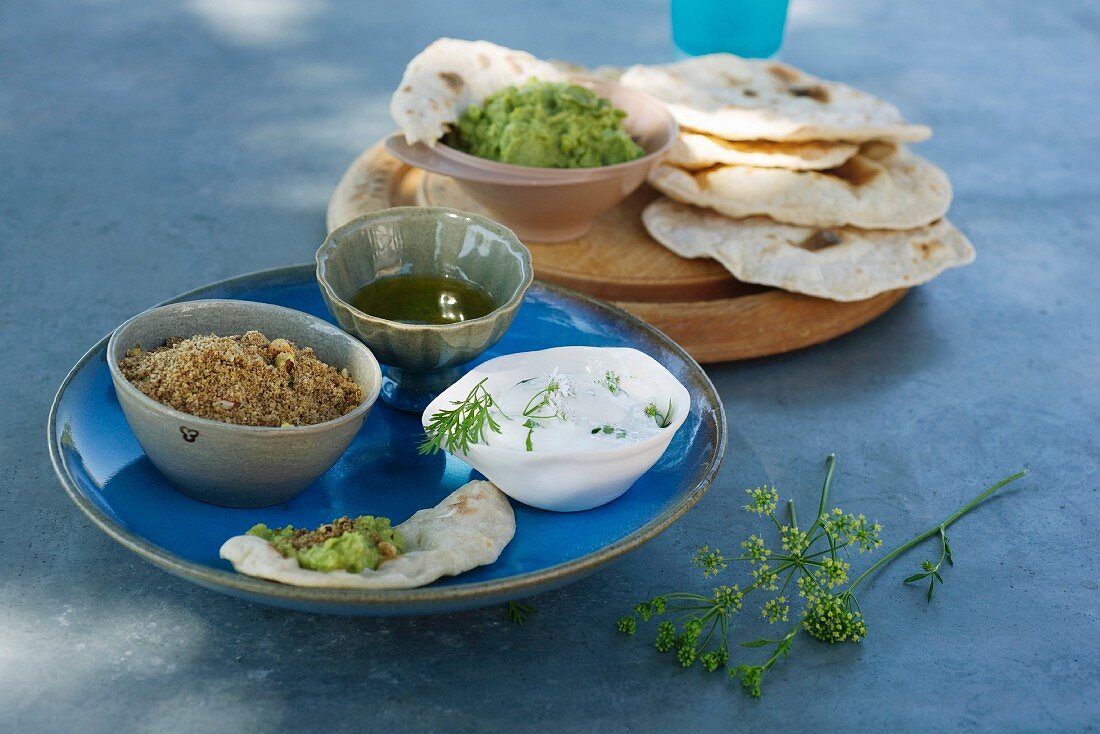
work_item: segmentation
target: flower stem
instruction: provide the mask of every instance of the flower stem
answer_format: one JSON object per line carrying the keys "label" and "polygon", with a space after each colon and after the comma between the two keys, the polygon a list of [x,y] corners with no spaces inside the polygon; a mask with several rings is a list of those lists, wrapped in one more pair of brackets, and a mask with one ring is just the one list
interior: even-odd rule
{"label": "flower stem", "polygon": [[[851,592],[867,577],[876,570],[923,541],[945,529],[958,520],[1004,486],[1022,477],[1027,473],[1025,469],[1004,479],[990,487],[975,497],[948,518],[893,550],[868,568],[848,587],[847,592]],[[826,488],[829,480],[827,477],[826,482]],[[823,490],[823,500],[825,495]]]}
{"label": "flower stem", "polygon": [[784,644],[790,640],[798,633],[802,626],[802,622],[800,619],[784,636],[777,641],[777,644],[772,654],[766,662],[762,666],[764,670],[770,669],[784,652]]}
{"label": "flower stem", "polygon": [[808,532],[809,535],[821,523],[821,519],[825,514],[829,495],[837,461],[835,454],[830,453],[827,457],[826,462],[826,468],[827,470],[820,497],[819,510],[815,519]]}

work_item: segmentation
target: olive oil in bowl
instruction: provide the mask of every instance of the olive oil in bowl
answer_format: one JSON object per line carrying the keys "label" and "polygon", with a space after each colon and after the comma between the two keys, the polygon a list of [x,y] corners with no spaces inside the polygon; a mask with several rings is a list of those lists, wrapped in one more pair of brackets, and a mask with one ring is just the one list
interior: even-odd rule
{"label": "olive oil in bowl", "polygon": [[403,274],[383,277],[369,282],[360,288],[349,303],[358,310],[379,318],[411,324],[446,325],[483,317],[495,310],[497,305],[487,291],[476,284],[464,279],[433,275]]}

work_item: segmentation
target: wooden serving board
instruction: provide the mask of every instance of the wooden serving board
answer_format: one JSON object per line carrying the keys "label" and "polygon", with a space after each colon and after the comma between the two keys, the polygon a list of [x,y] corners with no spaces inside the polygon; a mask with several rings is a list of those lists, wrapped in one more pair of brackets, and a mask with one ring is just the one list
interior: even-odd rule
{"label": "wooden serving board", "polygon": [[[891,291],[860,302],[840,303],[737,281],[715,260],[680,258],[653,240],[643,228],[639,212],[658,194],[645,186],[600,218],[586,236],[571,242],[552,244],[525,242],[531,251],[537,277],[616,303],[665,332],[702,363],[752,358],[786,352],[816,344],[854,330],[885,312],[904,297],[906,289]],[[345,173],[330,198],[326,219],[329,231],[361,215],[396,205],[438,205],[473,211],[481,209],[452,180],[411,167],[391,157],[380,144],[362,153]]]}

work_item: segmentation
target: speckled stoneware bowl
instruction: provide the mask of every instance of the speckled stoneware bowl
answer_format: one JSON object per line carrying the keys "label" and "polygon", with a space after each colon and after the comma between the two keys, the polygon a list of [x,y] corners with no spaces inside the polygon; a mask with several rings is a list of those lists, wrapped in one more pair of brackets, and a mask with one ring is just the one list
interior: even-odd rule
{"label": "speckled stoneware bowl", "polygon": [[[380,366],[371,351],[357,340],[323,320],[295,310],[257,302],[233,300],[198,300],[153,308],[134,317],[117,328],[109,340],[106,355],[118,399],[127,420],[145,454],[170,483],[186,495],[214,504],[232,507],[259,507],[285,502],[303,491],[336,462],[355,436],[377,398],[381,387]],[[314,425],[280,428],[233,425],[180,412],[143,394],[123,377],[118,364],[134,345],[149,349],[161,345],[167,337],[189,337],[201,334],[234,335],[257,329],[270,339],[286,338],[300,347],[311,347],[319,360],[338,368],[346,368],[363,391],[362,403],[351,412],[339,418]]]}
{"label": "speckled stoneware bowl", "polygon": [[[360,217],[331,232],[316,253],[317,279],[328,308],[342,327],[368,345],[384,365],[382,400],[401,411],[419,413],[433,398],[462,375],[459,366],[469,362],[498,341],[510,325],[534,276],[530,253],[509,229],[485,217],[450,209],[433,207],[397,207]],[[349,304],[361,286],[375,279],[400,274],[429,274],[466,279],[486,289],[497,308],[483,317],[446,325],[411,324],[384,319],[362,312]]]}

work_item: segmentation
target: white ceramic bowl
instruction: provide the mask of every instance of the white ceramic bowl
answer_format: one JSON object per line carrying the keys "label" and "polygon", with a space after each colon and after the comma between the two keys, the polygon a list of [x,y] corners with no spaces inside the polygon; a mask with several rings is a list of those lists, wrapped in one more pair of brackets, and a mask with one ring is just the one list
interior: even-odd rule
{"label": "white ceramic bowl", "polygon": [[525,451],[522,447],[512,448],[479,444],[471,445],[468,455],[457,455],[484,475],[509,496],[525,504],[543,509],[562,512],[587,510],[607,503],[624,493],[661,458],[690,411],[690,396],[686,388],[657,361],[640,351],[629,348],[562,347],[507,355],[487,361],[476,367],[438,396],[424,411],[422,421],[426,427],[434,413],[464,399],[479,381],[486,379],[485,388],[496,397],[520,380],[548,373],[555,368],[564,373],[613,369],[620,373],[651,380],[664,388],[673,403],[672,423],[664,430],[640,441],[607,449],[584,451]]}

